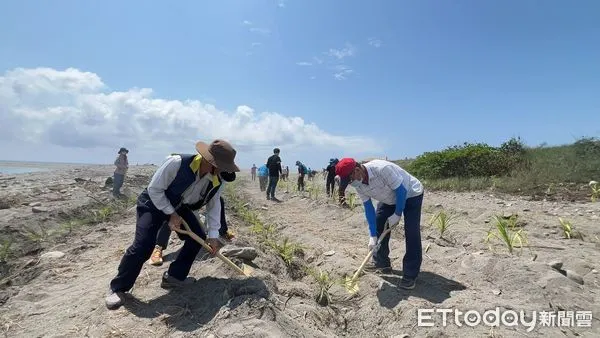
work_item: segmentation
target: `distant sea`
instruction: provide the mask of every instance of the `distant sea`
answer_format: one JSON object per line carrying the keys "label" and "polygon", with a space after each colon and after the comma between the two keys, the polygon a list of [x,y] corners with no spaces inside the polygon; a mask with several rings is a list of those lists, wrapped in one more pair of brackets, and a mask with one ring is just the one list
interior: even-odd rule
{"label": "distant sea", "polygon": [[0,175],[20,174],[27,173],[46,171],[50,170],[51,169],[44,168],[24,167],[10,167],[0,166]]}
{"label": "distant sea", "polygon": [[74,164],[64,163],[36,162],[30,162],[8,161],[0,160],[0,175],[5,175],[20,174],[38,172],[49,171],[70,166]]}

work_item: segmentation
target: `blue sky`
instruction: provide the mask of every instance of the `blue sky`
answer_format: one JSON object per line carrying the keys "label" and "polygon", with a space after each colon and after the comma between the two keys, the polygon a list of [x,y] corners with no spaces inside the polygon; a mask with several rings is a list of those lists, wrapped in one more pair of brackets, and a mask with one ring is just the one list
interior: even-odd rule
{"label": "blue sky", "polygon": [[[18,68],[46,67],[62,71],[70,67],[97,74],[106,86],[105,91],[126,91],[132,88],[152,88],[154,98],[185,101],[191,99],[216,106],[220,110],[233,113],[239,105],[251,106],[255,113],[274,112],[287,117],[301,117],[305,123],[313,123],[328,134],[343,137],[361,136],[380,146],[364,150],[360,143],[338,150],[313,146],[286,148],[285,141],[272,145],[282,147],[282,157],[291,165],[297,159],[323,167],[330,157],[367,156],[409,157],[466,141],[488,142],[494,146],[513,136],[521,136],[528,145],[569,143],[582,136],[600,136],[600,1],[389,1],[243,0],[155,2],[143,1],[70,1],[5,1],[0,4],[0,74]],[[88,162],[89,149],[65,150],[64,146],[54,148],[60,160]],[[269,155],[269,151],[249,148],[249,154],[240,154],[241,165],[247,166]],[[161,154],[145,149],[129,154],[141,161],[155,161]],[[111,160],[115,149],[98,148],[99,158]],[[29,155],[16,155],[6,150],[0,153],[0,159],[24,159]],[[249,145],[258,137],[249,135]],[[24,154],[33,148],[22,147]]]}

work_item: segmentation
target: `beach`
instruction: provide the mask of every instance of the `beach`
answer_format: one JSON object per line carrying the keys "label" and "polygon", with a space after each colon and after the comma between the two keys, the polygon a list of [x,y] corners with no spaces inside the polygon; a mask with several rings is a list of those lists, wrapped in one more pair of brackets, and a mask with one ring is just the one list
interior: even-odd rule
{"label": "beach", "polygon": [[[0,323],[6,336],[181,337],[193,335],[207,337],[454,337],[458,336],[499,337],[564,336],[597,337],[600,333],[597,316],[600,312],[600,220],[600,203],[533,200],[527,196],[502,195],[492,191],[463,193],[426,191],[422,217],[423,265],[415,290],[403,290],[397,287],[401,275],[404,244],[402,227],[393,231],[391,242],[393,273],[385,275],[367,273],[359,278],[359,292],[351,296],[339,281],[353,273],[367,253],[367,230],[362,207],[341,208],[323,194],[324,181],[318,177],[306,184],[311,192],[296,192],[294,176],[279,185],[277,195],[283,202],[268,201],[247,173],[241,173],[226,194],[226,213],[237,239],[230,247],[254,247],[259,255],[250,263],[255,268],[251,277],[240,276],[217,258],[201,252],[190,273],[198,281],[185,290],[167,291],[159,287],[161,276],[183,243],[173,234],[163,267],[144,265],[126,306],[112,312],[104,307],[104,297],[124,251],[132,242],[135,229],[135,197],[148,183],[156,166],[130,166],[123,190],[127,197],[119,201],[112,199],[107,179],[112,176],[113,166],[91,165],[0,177],[0,217],[1,255]],[[527,326],[458,326],[453,322],[443,327],[439,316],[433,326],[419,326],[418,309],[454,309],[483,312],[495,308],[525,312],[529,318],[538,310],[538,323],[530,332]],[[500,240],[485,242],[486,234],[494,224],[495,214],[508,219],[515,215],[528,236],[528,245],[510,254]],[[544,325],[539,321],[540,311],[593,313],[592,326]],[[442,237],[430,219],[442,210],[458,215],[455,222]],[[319,271],[333,281],[327,291],[331,302],[319,305],[315,297],[320,288]],[[558,217],[568,219],[584,238],[564,238]],[[288,245],[298,246],[289,261],[282,258]],[[257,223],[274,226],[268,236],[257,227]]]}

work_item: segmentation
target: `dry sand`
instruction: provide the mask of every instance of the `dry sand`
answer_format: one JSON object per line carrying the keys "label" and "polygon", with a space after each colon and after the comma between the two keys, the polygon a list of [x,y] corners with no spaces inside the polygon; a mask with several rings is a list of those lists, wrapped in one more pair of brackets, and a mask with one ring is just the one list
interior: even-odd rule
{"label": "dry sand", "polygon": [[[258,244],[256,235],[228,208],[231,227],[238,235],[237,245],[255,246],[259,250],[253,278],[240,277],[216,258],[201,253],[190,274],[200,280],[184,290],[168,291],[159,288],[161,274],[169,264],[160,267],[144,266],[126,306],[114,311],[105,309],[104,297],[122,254],[133,239],[135,215],[131,212],[116,216],[107,222],[80,227],[65,235],[63,223],[111,200],[104,180],[112,174],[112,166],[67,167],[56,171],[0,177],[0,197],[6,206],[0,209],[0,235],[13,241],[7,263],[0,263],[0,329],[8,337],[152,337],[156,336],[255,337],[456,337],[460,336],[527,337],[596,337],[600,335],[600,273],[600,219],[600,204],[532,201],[520,197],[494,195],[490,193],[450,193],[426,192],[422,220],[423,249],[427,248],[417,286],[408,292],[396,287],[401,275],[404,247],[402,229],[394,231],[391,242],[393,275],[366,274],[359,279],[360,293],[352,298],[340,284],[331,288],[333,302],[328,306],[320,306],[314,301],[315,280],[301,271],[300,266],[319,268],[336,278],[353,273],[367,253],[367,228],[361,207],[351,210],[338,207],[322,195],[316,200],[291,192],[295,177],[290,177],[290,183],[281,182],[278,193],[281,203],[267,201],[255,182],[244,176],[236,184],[240,196],[259,213],[262,220],[276,224],[278,233],[304,246],[304,252],[290,269],[272,250]],[[525,311],[529,319],[533,311],[593,311],[592,327],[542,326],[538,315],[538,325],[530,332],[522,325],[516,327],[456,326],[452,317],[444,328],[438,315],[434,327],[418,327],[416,309],[435,308],[485,311],[496,308]],[[493,253],[483,241],[493,214],[517,214],[529,236],[531,251],[524,249],[521,255],[508,255],[500,244]],[[125,193],[134,196],[143,189],[156,167],[132,166],[125,184]],[[434,229],[426,223],[441,208],[460,214],[457,222],[441,240]],[[584,240],[562,238],[558,216],[566,217],[585,235]],[[32,242],[32,232],[25,229],[33,229],[37,234],[63,230],[60,235]],[[172,260],[181,242],[173,236],[166,259]],[[559,260],[568,277],[548,265]],[[314,184],[325,185],[317,177]]]}

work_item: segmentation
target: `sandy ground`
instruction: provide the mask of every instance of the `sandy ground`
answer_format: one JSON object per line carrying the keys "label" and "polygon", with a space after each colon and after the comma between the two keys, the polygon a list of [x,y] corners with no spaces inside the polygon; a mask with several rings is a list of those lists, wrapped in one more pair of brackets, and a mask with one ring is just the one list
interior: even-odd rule
{"label": "sandy ground", "polygon": [[[233,230],[238,233],[237,246],[255,246],[259,252],[252,277],[240,277],[216,258],[201,253],[190,274],[199,281],[183,290],[167,291],[160,288],[160,275],[169,265],[144,267],[125,306],[112,312],[104,307],[104,298],[108,283],[115,273],[121,255],[133,239],[135,216],[132,212],[120,214],[102,223],[82,227],[55,238],[32,242],[26,227],[40,227],[52,232],[68,219],[109,200],[104,181],[112,172],[112,166],[67,167],[58,171],[0,177],[1,197],[10,206],[0,210],[0,236],[14,242],[6,263],[1,263],[0,330],[8,337],[161,337],[166,336],[243,337],[456,337],[464,335],[482,337],[574,337],[597,337],[600,333],[600,273],[600,219],[600,204],[530,201],[525,198],[479,193],[448,193],[426,192],[422,217],[423,248],[427,249],[417,287],[407,292],[396,287],[401,275],[404,248],[402,228],[395,230],[391,240],[393,275],[365,274],[359,280],[360,292],[352,298],[340,284],[331,287],[332,303],[322,307],[314,301],[316,286],[314,278],[301,272],[298,266],[321,269],[336,278],[353,273],[367,253],[367,226],[360,206],[352,210],[339,207],[321,193],[316,199],[293,191],[294,176],[289,183],[281,182],[277,194],[282,203],[267,201],[257,182],[243,175],[235,185],[237,194],[249,208],[256,210],[263,222],[276,224],[278,234],[302,245],[304,254],[296,259],[296,268],[289,268],[274,251],[259,244],[257,237],[229,206],[227,212]],[[496,309],[524,311],[528,322],[537,310],[537,324],[529,333],[526,325],[491,327],[482,324],[471,327],[460,316],[462,327],[455,324],[453,313],[449,315],[447,326],[443,326],[441,314],[433,315],[434,327],[418,326],[417,309],[453,309],[483,311]],[[499,242],[492,252],[483,241],[490,226],[489,220],[495,214],[516,214],[528,235],[531,248],[518,255],[509,255]],[[147,183],[154,167],[133,166],[129,172],[125,191],[134,197]],[[457,221],[440,240],[436,229],[427,223],[441,209],[459,214]],[[555,319],[554,327],[541,325],[541,310],[567,316],[592,311],[591,327],[578,327],[582,320]],[[563,239],[558,216],[568,218],[585,239]],[[182,243],[173,236],[166,260],[171,260]],[[568,277],[548,264],[559,260]],[[55,257],[48,257],[47,252],[58,252]],[[325,186],[319,178],[313,184]]]}

